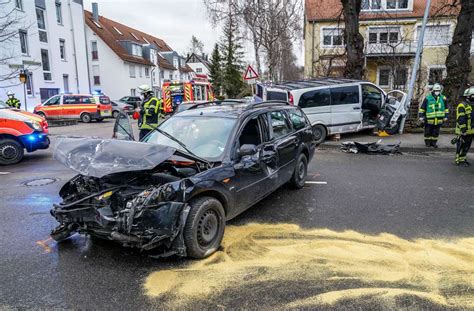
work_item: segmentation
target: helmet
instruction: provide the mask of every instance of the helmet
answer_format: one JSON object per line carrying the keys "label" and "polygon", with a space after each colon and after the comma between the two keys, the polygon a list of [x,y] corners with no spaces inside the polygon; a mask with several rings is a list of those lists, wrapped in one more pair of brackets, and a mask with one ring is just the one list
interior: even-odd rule
{"label": "helmet", "polygon": [[152,91],[149,85],[145,84],[141,85],[138,88],[140,92],[140,93],[144,94],[142,93],[147,93],[152,92]]}
{"label": "helmet", "polygon": [[474,96],[474,86],[472,86],[468,88],[464,91],[463,96],[465,97],[469,97]]}
{"label": "helmet", "polygon": [[12,91],[8,91],[7,94],[7,96],[14,96],[15,95]]}
{"label": "helmet", "polygon": [[435,83],[432,89],[434,91],[440,91],[442,90],[442,86],[438,83]]}

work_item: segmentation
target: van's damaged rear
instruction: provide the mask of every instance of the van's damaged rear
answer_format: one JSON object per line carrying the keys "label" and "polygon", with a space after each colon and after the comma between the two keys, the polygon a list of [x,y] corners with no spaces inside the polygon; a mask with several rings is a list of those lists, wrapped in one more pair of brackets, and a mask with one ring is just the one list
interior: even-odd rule
{"label": "van's damaged rear", "polygon": [[[65,184],[60,191],[62,202],[52,207],[51,214],[59,221],[59,226],[52,231],[51,236],[57,241],[61,241],[76,233],[88,234],[100,238],[115,241],[125,246],[152,252],[158,256],[188,255],[184,234],[187,219],[191,207],[187,200],[199,178],[193,177],[201,172],[210,168],[210,164],[176,150],[172,147],[114,140],[67,138],[59,138],[55,154],[56,159],[72,169],[80,173]],[[216,215],[211,221],[225,222],[224,215]]]}

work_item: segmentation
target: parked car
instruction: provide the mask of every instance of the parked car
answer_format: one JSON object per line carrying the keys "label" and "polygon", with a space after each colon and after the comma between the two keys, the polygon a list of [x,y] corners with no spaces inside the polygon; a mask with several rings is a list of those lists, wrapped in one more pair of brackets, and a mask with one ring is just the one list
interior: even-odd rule
{"label": "parked car", "polygon": [[256,92],[254,98],[256,102],[270,101],[274,100],[281,101],[286,101],[292,103],[290,97],[290,92],[287,90],[280,87],[275,87],[275,85],[271,83],[257,82],[256,85]]}
{"label": "parked car", "polygon": [[57,241],[62,241],[76,232],[87,234],[144,250],[153,250],[160,256],[174,255],[201,258],[209,256],[218,249],[224,234],[226,220],[232,219],[288,182],[294,188],[299,189],[305,185],[308,164],[313,157],[315,149],[314,136],[308,119],[300,108],[283,103],[244,104],[231,102],[220,105],[210,105],[192,108],[171,117],[162,123],[140,142],[128,141],[133,139],[129,117],[121,113],[116,123],[114,136],[122,139],[58,138],[55,148],[55,158],[80,174],[65,184],[59,193],[63,201],[50,211],[60,224],[50,235]]}
{"label": "parked car", "polygon": [[386,93],[376,85],[367,81],[336,78],[324,78],[312,80],[288,82],[272,86],[272,90],[288,91],[289,101],[303,109],[313,126],[318,144],[323,142],[328,135],[355,132],[375,127],[380,114],[389,103],[392,107],[390,116],[391,132],[401,131],[406,115],[405,105],[406,99],[406,93],[399,91],[393,91]]}
{"label": "parked car", "polygon": [[125,96],[118,100],[121,102],[131,105],[135,108],[139,108],[140,105],[142,100],[141,99],[140,97],[136,96]]}
{"label": "parked car", "polygon": [[33,112],[47,119],[58,119],[69,118],[78,119],[86,124],[93,120],[102,121],[104,118],[112,116],[112,106],[108,97],[103,95],[97,96],[97,102],[93,95],[85,94],[63,94],[59,95],[56,95],[47,100],[42,104],[35,107]]}
{"label": "parked car", "polygon": [[133,113],[135,110],[133,106],[119,101],[111,101],[112,109],[112,117],[116,119],[120,113],[124,113],[129,115],[133,114]]}
{"label": "parked car", "polygon": [[24,155],[24,150],[31,152],[41,149],[48,149],[50,142],[48,136],[48,124],[46,120],[39,116],[22,110],[10,107],[4,103],[0,101],[0,165],[14,164],[20,162]]}

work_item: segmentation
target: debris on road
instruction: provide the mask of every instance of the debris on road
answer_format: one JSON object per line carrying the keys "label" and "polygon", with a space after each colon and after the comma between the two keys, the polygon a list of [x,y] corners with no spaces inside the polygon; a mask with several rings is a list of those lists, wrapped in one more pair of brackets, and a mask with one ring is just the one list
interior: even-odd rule
{"label": "debris on road", "polygon": [[399,151],[401,143],[395,144],[382,144],[380,139],[379,141],[371,143],[361,143],[352,141],[346,142],[341,143],[341,149],[343,152],[352,153],[379,154],[383,154],[385,155],[392,154],[401,154],[401,152]]}

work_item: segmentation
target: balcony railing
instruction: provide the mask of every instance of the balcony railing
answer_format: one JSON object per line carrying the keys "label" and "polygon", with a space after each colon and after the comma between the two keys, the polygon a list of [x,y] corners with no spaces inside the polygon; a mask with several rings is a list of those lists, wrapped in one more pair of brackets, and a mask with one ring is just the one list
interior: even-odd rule
{"label": "balcony railing", "polygon": [[386,56],[414,56],[416,52],[417,46],[417,41],[407,40],[397,42],[381,43],[374,43],[366,42],[365,51],[366,56],[375,56],[379,57]]}

